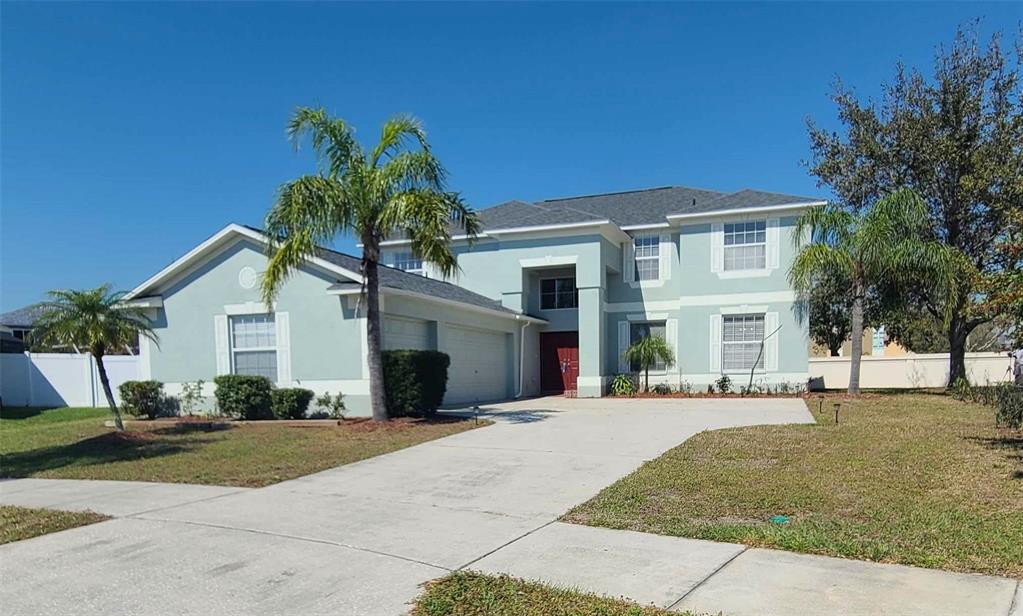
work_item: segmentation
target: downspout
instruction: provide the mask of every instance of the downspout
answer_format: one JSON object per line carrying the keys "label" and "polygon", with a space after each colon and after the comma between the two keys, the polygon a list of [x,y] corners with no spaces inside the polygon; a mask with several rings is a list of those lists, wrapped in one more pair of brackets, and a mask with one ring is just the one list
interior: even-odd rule
{"label": "downspout", "polygon": [[[522,325],[520,331],[520,342],[519,365],[519,378],[518,389],[514,399],[520,399],[523,393],[524,381],[524,366],[525,334],[525,330],[530,325],[530,321],[526,320]],[[516,316],[517,320],[520,317]]]}

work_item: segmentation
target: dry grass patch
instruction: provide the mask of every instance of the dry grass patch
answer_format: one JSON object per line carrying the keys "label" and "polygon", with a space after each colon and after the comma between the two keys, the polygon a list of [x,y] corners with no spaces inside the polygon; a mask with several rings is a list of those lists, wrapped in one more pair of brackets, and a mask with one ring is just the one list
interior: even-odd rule
{"label": "dry grass patch", "polygon": [[[749,427],[702,433],[637,470],[565,516],[571,522],[852,558],[962,571],[1023,577],[1023,435],[995,429],[991,410],[938,395],[915,394],[868,397],[844,402],[838,426],[827,403],[817,425]],[[789,516],[788,524],[771,523],[772,516]]]}
{"label": "dry grass patch", "polygon": [[426,590],[418,599],[412,611],[412,616],[576,616],[589,615],[598,616],[685,616],[688,612],[682,614],[621,600],[592,595],[504,576],[494,576],[462,572],[458,572],[427,585]]}
{"label": "dry grass patch", "polygon": [[0,544],[5,544],[67,529],[103,521],[110,518],[106,516],[90,512],[72,512],[44,509],[9,506],[0,506]]}
{"label": "dry grass patch", "polygon": [[340,425],[284,425],[271,421],[245,424],[131,422],[131,431],[118,435],[102,424],[109,414],[101,409],[53,409],[40,412],[13,412],[0,418],[0,449],[3,476],[75,479],[127,480],[253,487],[259,487],[390,452],[477,427],[473,421],[454,420],[374,422],[344,422]]}

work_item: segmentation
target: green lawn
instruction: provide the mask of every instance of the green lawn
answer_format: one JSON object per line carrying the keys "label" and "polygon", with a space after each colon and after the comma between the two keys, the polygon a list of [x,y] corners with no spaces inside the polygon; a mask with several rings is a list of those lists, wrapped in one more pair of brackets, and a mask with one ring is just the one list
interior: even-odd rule
{"label": "green lawn", "polygon": [[411,612],[412,616],[637,616],[684,616],[691,613],[677,613],[620,600],[591,595],[503,576],[495,576],[458,572],[428,585]]}
{"label": "green lawn", "polygon": [[[702,433],[637,470],[564,516],[570,522],[829,555],[952,570],[1023,577],[1023,434],[995,430],[991,409],[936,395],[867,396],[843,403],[839,425],[835,425],[829,399],[818,425],[749,427]],[[789,524],[771,523],[772,515],[790,516]]]}
{"label": "green lawn", "polygon": [[72,512],[44,509],[28,508],[9,506],[0,506],[0,544],[4,544],[31,538],[37,536],[85,525],[109,519],[109,517],[90,512]]}
{"label": "green lawn", "polygon": [[397,421],[386,424],[347,421],[342,425],[284,425],[271,421],[255,424],[224,424],[223,428],[140,422],[130,422],[128,433],[118,434],[103,425],[109,417],[108,409],[68,408],[46,410],[5,408],[0,420],[0,475],[7,477],[29,477],[152,481],[252,487],[263,486],[407,447],[476,427],[473,421]]}

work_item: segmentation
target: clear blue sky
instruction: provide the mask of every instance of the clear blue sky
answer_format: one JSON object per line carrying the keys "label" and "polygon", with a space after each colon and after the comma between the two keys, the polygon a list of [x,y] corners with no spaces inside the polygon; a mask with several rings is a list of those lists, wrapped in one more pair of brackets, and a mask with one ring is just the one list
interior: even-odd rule
{"label": "clear blue sky", "polygon": [[[357,126],[364,141],[374,140],[380,122],[395,112],[412,112],[424,120],[435,149],[451,172],[451,185],[479,209],[512,198],[530,200],[674,184],[729,190],[749,187],[800,194],[823,194],[799,163],[808,155],[805,118],[835,125],[834,108],[826,96],[836,75],[865,96],[875,95],[898,61],[929,68],[935,45],[950,42],[957,24],[982,16],[982,31],[1014,32],[1023,17],[1023,4],[715,4],[659,5],[565,4],[398,5],[300,4],[4,4],[0,9],[2,70],[0,96],[0,199],[0,311],[42,299],[45,289],[94,286],[107,281],[127,291],[230,221],[259,225],[279,183],[314,168],[308,153],[295,154],[285,141],[284,124],[295,105],[321,104]],[[354,251],[352,240],[340,240],[337,247]]]}

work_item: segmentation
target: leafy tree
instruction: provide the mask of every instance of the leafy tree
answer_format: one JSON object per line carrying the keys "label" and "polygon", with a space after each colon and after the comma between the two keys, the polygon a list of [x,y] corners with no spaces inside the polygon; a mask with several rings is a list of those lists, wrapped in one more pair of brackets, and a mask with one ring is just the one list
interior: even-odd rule
{"label": "leafy tree", "polygon": [[1023,113],[1021,109],[1019,41],[1013,59],[1003,53],[997,34],[986,47],[979,44],[975,26],[959,30],[951,48],[938,49],[931,78],[898,64],[894,81],[885,87],[882,101],[861,103],[852,92],[839,84],[833,94],[844,135],[829,131],[809,122],[812,153],[809,170],[855,212],[862,212],[898,188],[909,187],[923,198],[926,219],[937,240],[964,255],[952,281],[917,280],[911,296],[919,308],[944,321],[949,314],[946,332],[950,350],[949,384],[966,376],[964,358],[967,337],[974,328],[991,319],[999,307],[990,301],[992,280],[1011,275],[1020,268],[1020,261],[994,248],[1006,239],[1012,212],[1018,212],[1023,193]]}
{"label": "leafy tree", "polygon": [[296,147],[308,137],[321,168],[316,174],[305,175],[282,185],[266,218],[266,229],[271,238],[270,259],[262,281],[263,300],[270,304],[290,274],[318,251],[316,246],[331,242],[340,234],[351,234],[361,241],[363,248],[361,264],[368,334],[367,346],[372,414],[375,420],[388,420],[385,402],[381,349],[381,325],[379,309],[379,265],[381,240],[402,232],[410,241],[413,254],[435,265],[445,276],[457,270],[457,262],[449,247],[452,228],[459,228],[473,240],[480,229],[477,215],[456,194],[445,189],[446,172],[430,148],[420,121],[410,116],[395,116],[384,123],[378,143],[367,152],[355,138],[354,129],[342,119],[331,117],[321,108],[297,108],[288,126],[288,135]]}
{"label": "leafy tree", "polygon": [[838,274],[829,272],[822,272],[816,279],[807,299],[808,304],[797,304],[801,309],[808,310],[809,332],[813,342],[828,349],[831,356],[838,356],[843,345],[849,338],[851,331],[851,282]]}
{"label": "leafy tree", "polygon": [[[901,189],[879,201],[872,208],[856,213],[832,204],[807,210],[799,219],[793,232],[794,242],[798,252],[789,271],[789,280],[802,301],[807,301],[818,281],[827,278],[849,281],[851,353],[849,393],[858,394],[865,310],[868,296],[884,284],[914,280],[921,276],[951,281],[955,262],[947,248],[938,242],[926,240],[927,227],[926,206],[918,196],[908,189]],[[811,232],[811,243],[805,246],[800,243]]]}
{"label": "leafy tree", "polygon": [[35,323],[32,335],[43,344],[70,347],[89,352],[95,360],[101,384],[118,431],[124,431],[123,420],[114,400],[103,358],[110,351],[136,345],[141,336],[157,342],[157,336],[150,321],[145,315],[143,309],[122,304],[123,292],[112,292],[108,283],[94,289],[84,290],[56,290],[48,292],[51,300],[44,303],[43,312]]}
{"label": "leafy tree", "polygon": [[644,374],[644,390],[649,391],[649,369],[662,361],[668,368],[674,365],[674,355],[672,349],[663,338],[657,335],[648,335],[641,338],[630,346],[625,352],[625,358],[631,363],[635,363]]}

